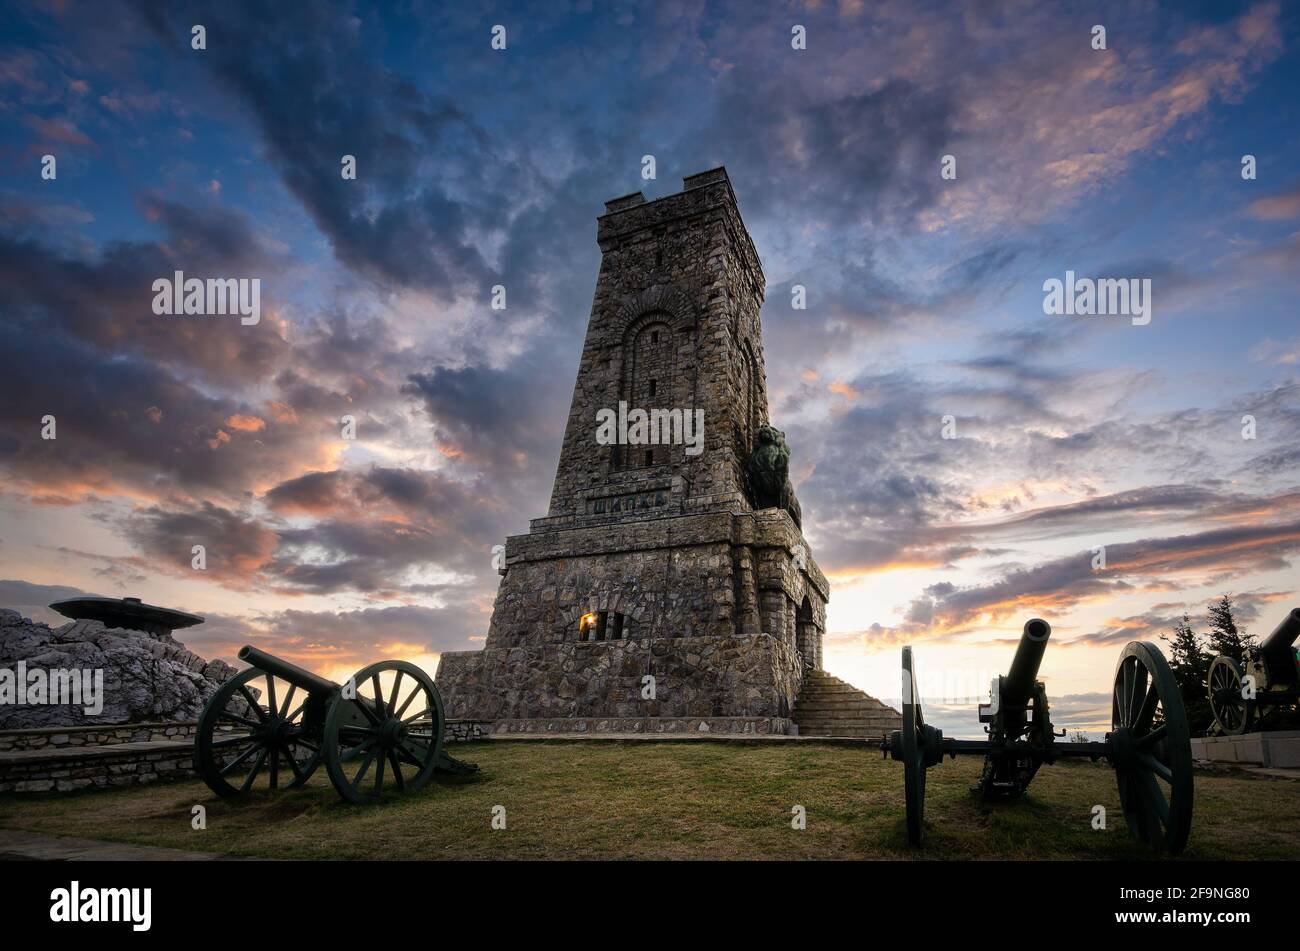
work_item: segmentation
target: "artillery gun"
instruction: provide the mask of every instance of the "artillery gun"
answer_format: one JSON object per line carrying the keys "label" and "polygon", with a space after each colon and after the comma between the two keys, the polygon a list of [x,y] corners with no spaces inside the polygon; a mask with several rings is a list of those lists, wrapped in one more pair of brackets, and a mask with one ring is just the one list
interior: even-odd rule
{"label": "artillery gun", "polygon": [[1294,645],[1300,634],[1300,607],[1291,610],[1277,627],[1259,645],[1248,647],[1243,662],[1227,655],[1220,655],[1212,661],[1207,674],[1207,691],[1212,712],[1219,731],[1228,735],[1243,735],[1270,713],[1294,706],[1300,698],[1300,663]]}
{"label": "artillery gun", "polygon": [[1061,742],[1052,725],[1046,691],[1036,676],[1052,629],[1044,619],[1028,620],[1007,675],[994,678],[988,704],[979,705],[978,715],[988,737],[984,741],[944,738],[942,731],[924,722],[912,647],[902,647],[902,729],[891,732],[879,745],[886,756],[903,762],[908,840],[915,846],[922,843],[926,771],[947,756],[985,755],[978,791],[986,799],[1016,799],[1024,793],[1041,765],[1063,758],[1106,759],[1115,769],[1122,808],[1131,834],[1155,849],[1175,854],[1184,850],[1190,829],[1193,797],[1192,759],[1188,723],[1176,682],[1162,653],[1152,643],[1133,641],[1124,648],[1117,665],[1112,692],[1112,727],[1103,742]]}
{"label": "artillery gun", "polygon": [[424,786],[436,771],[458,774],[477,772],[478,766],[456,760],[443,751],[445,717],[440,693],[426,672],[406,661],[386,660],[364,667],[342,686],[251,646],[244,646],[236,656],[252,666],[224,683],[209,699],[198,723],[194,768],[219,796],[237,798],[259,791],[304,785],[323,761],[337,793],[355,804],[378,801],[386,792],[412,793]]}

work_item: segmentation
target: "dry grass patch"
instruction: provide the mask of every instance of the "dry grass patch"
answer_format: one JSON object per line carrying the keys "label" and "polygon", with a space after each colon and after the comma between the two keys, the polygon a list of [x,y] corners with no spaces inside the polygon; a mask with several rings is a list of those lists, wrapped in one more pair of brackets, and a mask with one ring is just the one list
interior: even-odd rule
{"label": "dry grass patch", "polygon": [[[571,743],[528,742],[457,745],[455,755],[481,764],[477,777],[440,779],[416,795],[369,807],[341,802],[321,769],[307,786],[237,804],[218,799],[199,781],[45,797],[0,796],[0,827],[186,849],[278,858],[637,859],[1149,858],[1149,853],[1128,840],[1111,769],[1086,763],[1059,764],[1041,769],[1026,800],[989,806],[970,793],[981,767],[978,757],[947,760],[928,774],[927,845],[919,851],[907,847],[903,821],[901,767],[867,746]],[[1245,776],[1197,774],[1195,821],[1186,859],[1300,859],[1300,784]],[[1094,832],[1090,823],[1093,804],[1106,806],[1110,828]],[[208,829],[191,831],[191,807],[206,805]],[[506,808],[507,830],[490,829],[491,809],[498,804]],[[798,803],[807,811],[807,829],[791,829],[791,808]]]}

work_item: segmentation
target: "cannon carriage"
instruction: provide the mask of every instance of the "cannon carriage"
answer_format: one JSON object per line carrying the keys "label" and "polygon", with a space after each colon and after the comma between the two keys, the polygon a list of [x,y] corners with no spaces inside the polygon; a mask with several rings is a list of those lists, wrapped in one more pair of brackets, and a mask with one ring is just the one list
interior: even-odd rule
{"label": "cannon carriage", "polygon": [[440,693],[427,673],[406,661],[386,660],[365,667],[341,686],[252,646],[245,646],[236,655],[251,666],[224,683],[208,701],[198,723],[194,767],[210,788],[220,796],[231,798],[305,784],[322,762],[339,796],[355,804],[377,801],[387,794],[419,791],[437,771],[459,774],[477,772],[477,766],[453,759],[443,749],[445,718]]}
{"label": "cannon carriage", "polygon": [[1294,707],[1300,699],[1300,663],[1294,645],[1300,634],[1300,607],[1291,610],[1277,627],[1260,644],[1247,648],[1243,661],[1227,655],[1220,655],[1211,662],[1207,675],[1207,691],[1217,730],[1227,736],[1247,733],[1270,714]]}
{"label": "cannon carriage", "polygon": [[913,846],[922,843],[926,771],[947,756],[983,755],[985,760],[977,791],[987,800],[1014,799],[1022,796],[1040,767],[1062,758],[1106,759],[1115,769],[1123,813],[1133,836],[1160,851],[1178,854],[1186,845],[1192,818],[1193,784],[1189,726],[1178,686],[1162,653],[1151,643],[1134,641],[1125,646],[1117,665],[1112,689],[1112,728],[1102,742],[1062,742],[1052,725],[1046,690],[1036,676],[1052,629],[1045,620],[1033,619],[1026,623],[1008,674],[993,679],[989,703],[978,706],[987,739],[965,740],[944,737],[942,731],[924,722],[912,647],[902,647],[903,728],[887,735],[879,745],[886,756],[903,762],[907,833]]}

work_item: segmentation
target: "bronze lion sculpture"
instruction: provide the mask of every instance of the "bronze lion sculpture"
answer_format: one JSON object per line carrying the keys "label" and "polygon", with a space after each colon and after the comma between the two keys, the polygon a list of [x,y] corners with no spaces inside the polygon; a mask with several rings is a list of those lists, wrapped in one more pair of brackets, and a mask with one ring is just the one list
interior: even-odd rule
{"label": "bronze lion sculpture", "polygon": [[769,425],[762,425],[758,435],[758,443],[747,460],[746,471],[749,481],[753,505],[759,509],[773,507],[782,508],[789,514],[797,526],[802,527],[801,511],[789,478],[789,464],[790,454],[783,432]]}

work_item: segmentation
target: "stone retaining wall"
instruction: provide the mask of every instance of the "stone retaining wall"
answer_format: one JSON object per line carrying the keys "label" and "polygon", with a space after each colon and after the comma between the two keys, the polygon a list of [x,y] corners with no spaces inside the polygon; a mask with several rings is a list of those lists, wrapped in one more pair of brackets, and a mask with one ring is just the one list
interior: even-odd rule
{"label": "stone retaining wall", "polygon": [[444,744],[458,742],[470,742],[482,739],[486,733],[487,724],[482,721],[459,719],[453,720],[449,719],[445,721],[444,734]]}
{"label": "stone retaining wall", "polygon": [[[92,787],[127,786],[165,779],[186,779],[194,777],[192,745],[182,744],[163,749],[142,749],[134,744],[116,744],[121,749],[102,756],[78,756],[70,751],[66,757],[59,759],[56,752],[41,757],[0,759],[0,792],[63,792]],[[114,747],[101,747],[107,752]]]}
{"label": "stone retaining wall", "polygon": [[168,740],[192,740],[197,725],[195,721],[182,722],[161,722],[49,728],[0,731],[0,752],[48,749],[67,747],[95,746]]}
{"label": "stone retaining wall", "polygon": [[787,718],[771,717],[677,717],[605,718],[579,717],[575,718],[546,718],[498,720],[484,725],[487,733],[492,736],[515,734],[626,733],[650,734],[669,733],[786,735],[794,733],[793,721]]}
{"label": "stone retaining wall", "polygon": [[[37,750],[67,747],[94,746],[169,740],[192,740],[197,726],[196,721],[123,724],[114,724],[92,727],[74,727],[0,731],[0,752]],[[444,742],[467,742],[479,739],[484,735],[483,722],[471,720],[446,720]]]}
{"label": "stone retaining wall", "polygon": [[[180,723],[148,723],[0,732],[0,793],[62,792],[91,787],[125,786],[165,779],[194,779],[193,753],[196,722]],[[443,743],[470,742],[483,739],[488,732],[486,723],[470,720],[446,720]]]}
{"label": "stone retaining wall", "polygon": [[1300,731],[1276,731],[1272,732],[1257,732],[1236,736],[1198,737],[1191,740],[1193,756],[1197,761],[1278,768],[1300,768]]}

